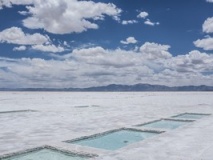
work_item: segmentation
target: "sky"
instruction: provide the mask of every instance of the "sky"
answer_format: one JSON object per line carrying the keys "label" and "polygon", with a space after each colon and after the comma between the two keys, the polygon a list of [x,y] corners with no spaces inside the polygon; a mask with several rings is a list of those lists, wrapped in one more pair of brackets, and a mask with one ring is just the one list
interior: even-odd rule
{"label": "sky", "polygon": [[123,0],[12,0],[0,0],[0,88],[60,88],[79,87],[79,88],[112,84],[126,84],[130,85],[140,83],[157,84],[171,86],[198,85],[206,85],[213,86],[213,0],[135,0],[134,1]]}

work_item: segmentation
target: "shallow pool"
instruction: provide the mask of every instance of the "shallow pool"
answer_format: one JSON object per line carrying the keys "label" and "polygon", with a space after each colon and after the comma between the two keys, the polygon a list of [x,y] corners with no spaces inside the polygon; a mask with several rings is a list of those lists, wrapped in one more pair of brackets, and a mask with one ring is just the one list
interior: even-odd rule
{"label": "shallow pool", "polygon": [[141,127],[145,127],[164,129],[175,129],[179,127],[189,123],[190,122],[182,121],[166,120],[160,120],[158,121],[152,122],[147,124],[141,125]]}
{"label": "shallow pool", "polygon": [[1,159],[4,160],[84,160],[87,158],[81,157],[80,157],[76,155],[69,154],[58,151],[53,150],[49,149],[43,149],[39,150],[23,154],[22,154],[15,156],[14,156],[7,158]]}
{"label": "shallow pool", "polygon": [[198,114],[188,113],[184,113],[186,114],[182,114],[180,115],[174,116],[175,118],[188,119],[200,119],[209,115],[205,114]]}
{"label": "shallow pool", "polygon": [[86,146],[103,149],[110,150],[115,150],[123,147],[135,142],[141,141],[145,139],[153,136],[160,133],[147,132],[132,130],[131,130],[124,129],[120,130],[100,135],[94,137],[90,137],[74,141],[67,142],[81,145]]}

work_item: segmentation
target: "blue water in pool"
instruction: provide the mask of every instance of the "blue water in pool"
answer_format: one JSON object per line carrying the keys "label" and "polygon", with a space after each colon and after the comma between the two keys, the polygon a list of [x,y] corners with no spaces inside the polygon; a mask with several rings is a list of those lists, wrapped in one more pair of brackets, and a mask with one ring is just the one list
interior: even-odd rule
{"label": "blue water in pool", "polygon": [[175,116],[175,118],[188,119],[200,119],[208,115],[197,114],[193,114],[185,113],[187,114],[183,114],[181,115]]}
{"label": "blue water in pool", "polygon": [[40,150],[24,154],[18,155],[19,156],[14,156],[9,158],[1,159],[4,160],[85,160],[86,158],[76,156],[76,155],[67,154],[56,151],[55,151],[48,149],[43,149],[41,150]]}
{"label": "blue water in pool", "polygon": [[140,131],[124,130],[120,130],[115,132],[109,133],[95,137],[86,139],[78,140],[79,141],[69,142],[71,143],[97,148],[99,148],[109,150],[115,150],[125,146],[132,143],[140,141],[158,134],[159,133],[145,132]]}
{"label": "blue water in pool", "polygon": [[159,121],[154,122],[147,124],[141,126],[146,127],[157,128],[164,129],[175,129],[181,126],[189,123],[190,122],[179,121],[165,120],[161,120]]}

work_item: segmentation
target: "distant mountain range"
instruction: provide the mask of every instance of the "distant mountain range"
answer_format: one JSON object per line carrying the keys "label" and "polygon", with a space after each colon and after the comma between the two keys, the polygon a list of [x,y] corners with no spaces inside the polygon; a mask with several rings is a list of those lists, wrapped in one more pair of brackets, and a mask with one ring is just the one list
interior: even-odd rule
{"label": "distant mountain range", "polygon": [[95,87],[83,88],[60,88],[62,89],[54,88],[0,88],[0,91],[58,91],[65,92],[63,91],[72,92],[87,92],[85,91],[94,92],[134,92],[153,91],[213,91],[213,86],[207,86],[203,85],[197,86],[182,86],[170,87],[162,85],[156,85],[144,84],[126,85],[111,84],[111,85]]}

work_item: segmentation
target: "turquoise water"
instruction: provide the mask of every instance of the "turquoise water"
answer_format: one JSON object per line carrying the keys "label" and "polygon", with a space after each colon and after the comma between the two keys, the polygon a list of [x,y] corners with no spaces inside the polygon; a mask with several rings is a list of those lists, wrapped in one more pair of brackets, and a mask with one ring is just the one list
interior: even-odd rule
{"label": "turquoise water", "polygon": [[97,148],[99,148],[109,150],[115,150],[125,146],[132,143],[140,141],[158,134],[159,133],[144,132],[140,131],[124,130],[120,130],[118,131],[109,133],[95,137],[86,139],[78,140],[79,141],[69,142],[71,143]]}
{"label": "turquoise water", "polygon": [[188,119],[200,119],[208,115],[198,114],[192,114],[186,113],[181,115],[175,116],[175,118]]}
{"label": "turquoise water", "polygon": [[18,155],[19,156],[14,156],[9,158],[1,159],[4,160],[85,160],[85,158],[76,156],[76,155],[67,154],[60,152],[48,149],[44,149],[40,150],[24,154]]}
{"label": "turquoise water", "polygon": [[141,126],[154,128],[167,129],[175,129],[181,126],[189,123],[190,122],[179,121],[166,120],[162,120],[154,122],[147,124]]}

